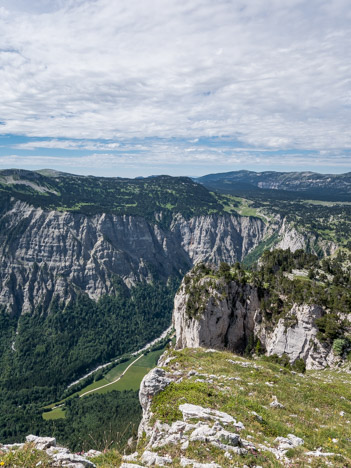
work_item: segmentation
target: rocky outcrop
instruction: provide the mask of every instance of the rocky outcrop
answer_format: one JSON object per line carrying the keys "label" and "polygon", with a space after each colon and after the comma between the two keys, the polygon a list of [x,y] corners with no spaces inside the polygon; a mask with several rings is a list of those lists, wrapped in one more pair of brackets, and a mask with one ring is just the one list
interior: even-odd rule
{"label": "rocky outcrop", "polygon": [[[102,453],[94,450],[90,451],[84,456],[73,453],[70,452],[67,448],[57,445],[55,437],[40,437],[33,435],[26,436],[26,443],[6,445],[0,445],[0,451],[5,454],[12,451],[27,448],[27,450],[31,448],[44,452],[44,456],[47,456],[49,465],[53,467],[86,468],[95,468],[96,466],[93,462],[89,460],[89,457],[96,457]],[[43,462],[39,462],[36,466],[40,466]]]}
{"label": "rocky outcrop", "polygon": [[[255,317],[259,310],[259,303],[257,290],[249,285],[244,286],[234,281],[227,283],[220,279],[214,281],[212,278],[203,278],[198,287],[204,291],[204,302],[202,314],[195,318],[189,318],[187,304],[191,295],[191,291],[188,292],[184,281],[178,293],[175,298],[173,318],[173,325],[176,331],[176,345],[178,349],[186,347],[205,347],[219,349],[227,349],[233,351],[243,351],[249,337],[253,332],[255,324]],[[206,301],[206,294],[209,295]]]}
{"label": "rocky outcrop", "polygon": [[303,231],[301,227],[298,231],[293,224],[287,223],[285,219],[284,219],[278,231],[278,236],[277,234],[278,241],[275,243],[274,248],[279,248],[284,250],[289,249],[293,252],[299,249],[302,249],[317,255],[323,252],[323,255],[331,255],[335,253],[339,246],[332,241],[328,241],[319,237],[314,233]]}
{"label": "rocky outcrop", "polygon": [[[209,443],[227,453],[229,458],[234,454],[245,454],[252,446],[249,441],[244,441],[236,431],[244,430],[244,425],[228,414],[217,410],[187,403],[178,406],[183,418],[170,424],[163,423],[158,420],[152,422],[153,414],[151,410],[151,405],[153,397],[163,390],[172,382],[176,384],[182,381],[183,377],[181,372],[166,372],[163,368],[157,367],[144,377],[139,392],[139,398],[143,411],[143,417],[139,427],[139,439],[146,438],[147,442],[146,446],[141,453],[136,453],[131,456],[124,457],[125,461],[140,459],[144,466],[172,466],[172,459],[169,455],[159,456],[156,451],[160,448],[175,445],[181,446],[182,450],[186,450],[192,442],[204,442]],[[215,464],[204,464],[182,457],[181,465],[202,468],[210,467],[214,468],[220,466]],[[159,365],[166,365],[170,361],[160,359]]]}
{"label": "rocky outcrop", "polygon": [[45,310],[54,296],[67,303],[79,290],[85,292],[93,299],[98,299],[101,295],[113,293],[117,277],[122,279],[128,287],[142,280],[150,281],[154,275],[165,280],[172,275],[183,275],[198,261],[218,262],[223,261],[233,262],[243,259],[250,250],[259,244],[266,232],[266,225],[259,218],[248,218],[232,215],[218,215],[196,216],[188,220],[180,215],[175,216],[169,229],[163,229],[157,224],[151,224],[145,218],[125,215],[121,216],[103,214],[88,216],[75,213],[56,211],[48,212],[13,199],[9,206],[2,208],[0,218],[0,254],[2,265],[0,276],[0,305],[15,314],[32,311],[41,304]]}
{"label": "rocky outcrop", "polygon": [[330,346],[317,340],[318,329],[316,325],[316,320],[326,313],[321,307],[314,305],[300,305],[294,304],[289,312],[275,324],[265,319],[261,309],[257,288],[248,284],[241,284],[236,281],[225,282],[222,278],[214,280],[211,276],[200,280],[196,287],[201,290],[201,299],[202,303],[198,313],[194,316],[188,304],[192,299],[193,291],[184,280],[175,298],[173,317],[173,325],[176,331],[176,348],[181,349],[187,347],[192,348],[201,347],[212,348],[220,350],[226,349],[235,352],[242,352],[252,336],[259,340],[267,355],[287,355],[291,363],[301,358],[305,363],[308,369],[320,369],[339,363],[340,359],[335,357]]}
{"label": "rocky outcrop", "polygon": [[[276,355],[281,356],[285,353],[292,362],[302,358],[305,362],[308,369],[320,369],[324,368],[328,365],[333,365],[335,358],[329,346],[323,345],[317,338],[317,334],[318,330],[315,324],[315,320],[322,317],[325,312],[321,307],[313,305],[303,305],[299,306],[295,304],[285,319],[280,319],[273,332],[266,337],[265,344],[267,355]],[[287,323],[292,320],[294,323],[287,327]],[[260,334],[260,330],[257,326],[257,333]]]}
{"label": "rocky outcrop", "polygon": [[165,375],[165,371],[161,368],[158,367],[149,372],[146,377],[142,380],[140,387],[139,394],[139,399],[143,412],[143,416],[142,421],[139,427],[139,438],[144,431],[147,435],[149,432],[149,424],[151,416],[150,408],[152,397],[165,388],[173,381]]}
{"label": "rocky outcrop", "polygon": [[[236,398],[237,393],[243,391],[243,385],[252,385],[252,392],[247,393],[249,399],[256,395],[255,385],[262,385],[262,381],[249,382],[253,370],[264,380],[271,371],[263,365],[258,365],[252,360],[246,360],[239,357],[228,359],[229,354],[207,349],[201,348],[195,353],[186,350],[178,355],[173,351],[166,352],[159,361],[158,367],[145,376],[140,391],[140,399],[143,409],[143,418],[139,431],[139,444],[135,453],[123,457],[124,463],[120,466],[127,468],[154,466],[188,466],[194,468],[217,468],[233,466],[244,466],[250,456],[264,460],[264,465],[288,467],[293,465],[292,457],[298,457],[297,467],[303,465],[306,456],[329,457],[334,455],[326,451],[309,452],[304,439],[294,433],[293,423],[289,424],[289,430],[284,435],[261,438],[260,425],[267,426],[269,416],[274,413],[289,414],[289,400],[280,403],[274,394],[272,404],[267,405],[267,401],[256,401],[255,407],[263,416],[249,409],[246,399]],[[207,386],[208,391],[217,393],[218,401],[227,401],[228,413],[220,410],[188,402],[195,397],[187,394],[186,389],[197,385]],[[155,396],[164,391],[171,383],[173,387],[167,395],[173,400],[174,408],[170,407],[166,395],[155,401]],[[306,376],[292,372],[290,378],[298,385],[305,381]],[[212,360],[217,366],[214,376],[204,373],[203,366],[212,370]],[[252,370],[241,373],[241,378],[237,377],[238,367],[248,368]],[[245,419],[245,426],[233,416],[240,413]],[[157,418],[160,407],[164,409],[162,421]],[[292,422],[297,418],[297,414],[290,414]],[[207,455],[207,462],[203,456],[204,450]],[[180,416],[175,420],[174,411]],[[282,389],[279,399],[285,395]],[[277,382],[269,384],[278,387]],[[268,452],[273,458],[267,458]],[[189,372],[189,365],[194,366]],[[225,366],[230,363],[230,369]],[[195,460],[199,456],[202,460]],[[212,401],[217,403],[217,398]],[[198,353],[199,357],[194,359]]]}

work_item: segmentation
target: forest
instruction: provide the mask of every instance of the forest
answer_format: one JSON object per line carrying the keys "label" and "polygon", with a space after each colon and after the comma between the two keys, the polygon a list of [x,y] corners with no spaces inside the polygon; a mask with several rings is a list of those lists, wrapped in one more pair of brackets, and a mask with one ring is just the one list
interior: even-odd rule
{"label": "forest", "polygon": [[[41,415],[44,406],[60,399],[65,392],[67,385],[101,363],[137,350],[160,335],[170,324],[174,295],[180,280],[170,279],[167,285],[160,283],[153,284],[141,283],[130,290],[122,287],[116,296],[104,296],[96,303],[83,294],[79,295],[76,300],[65,307],[56,300],[48,311],[39,310],[32,315],[22,314],[17,325],[20,332],[16,341],[16,353],[11,353],[11,341],[16,323],[15,319],[2,312],[0,318],[2,327],[1,358],[2,369],[0,384],[0,441],[5,442],[20,441],[28,433],[39,431],[43,435],[49,422],[43,422]],[[134,405],[138,406],[137,397],[129,395],[128,399],[134,401]]]}
{"label": "forest", "polygon": [[67,211],[89,215],[105,213],[109,214],[141,216],[164,227],[168,227],[172,219],[172,214],[180,213],[186,218],[197,215],[219,212],[223,212],[223,208],[215,196],[203,186],[194,182],[189,177],[179,177],[161,176],[137,179],[129,179],[85,176],[76,176],[67,174],[48,177],[37,172],[9,170],[0,172],[0,196],[1,204],[4,208],[12,196],[17,199],[47,210],[54,210]]}

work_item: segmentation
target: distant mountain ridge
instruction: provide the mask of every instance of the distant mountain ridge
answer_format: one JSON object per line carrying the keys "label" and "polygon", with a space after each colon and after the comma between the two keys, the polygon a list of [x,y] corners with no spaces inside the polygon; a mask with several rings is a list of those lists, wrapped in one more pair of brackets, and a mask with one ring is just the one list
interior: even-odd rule
{"label": "distant mountain ridge", "polygon": [[270,171],[258,172],[242,170],[223,173],[210,174],[194,179],[197,182],[202,184],[211,189],[226,193],[238,194],[245,191],[257,193],[261,191],[270,191],[266,194],[274,195],[273,191],[294,192],[295,196],[305,198],[333,199],[347,201],[351,201],[351,172],[343,174],[323,174],[312,172],[278,172]]}
{"label": "distant mountain ridge", "polygon": [[[48,170],[36,171],[10,169],[0,171],[0,196],[3,201],[13,197],[35,207],[50,210],[73,212],[89,215],[93,215],[103,213],[107,214],[141,216],[151,221],[165,225],[170,222],[173,213],[180,213],[188,218],[194,215],[223,212],[223,208],[216,198],[206,188],[187,177],[173,177],[165,175],[150,178],[136,179],[113,177],[82,176]],[[158,216],[162,210],[162,217]]]}

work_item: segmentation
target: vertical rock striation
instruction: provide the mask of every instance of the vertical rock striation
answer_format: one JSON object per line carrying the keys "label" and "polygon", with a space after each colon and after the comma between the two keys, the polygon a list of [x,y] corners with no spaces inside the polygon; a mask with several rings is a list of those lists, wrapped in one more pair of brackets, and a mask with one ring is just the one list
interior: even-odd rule
{"label": "vertical rock striation", "polygon": [[61,301],[69,301],[79,290],[86,293],[96,301],[101,295],[113,293],[116,278],[121,278],[128,287],[140,281],[148,281],[159,278],[165,280],[173,275],[183,275],[196,263],[203,260],[212,262],[240,260],[263,239],[267,227],[259,218],[247,218],[231,215],[216,215],[200,216],[187,220],[180,215],[175,216],[168,230],[137,216],[100,214],[91,216],[67,212],[53,211],[48,212],[13,199],[9,206],[4,207],[0,215],[0,255],[2,263],[0,274],[0,305],[17,315],[23,312],[31,312],[41,304],[45,311],[55,295]]}
{"label": "vertical rock striation", "polygon": [[[226,282],[221,278],[215,280],[210,277],[204,277],[195,285],[200,291],[199,297],[200,304],[196,302],[196,313],[192,311],[193,304],[194,290],[187,279],[183,280],[182,284],[175,298],[173,316],[173,323],[176,333],[176,349],[202,347],[222,350],[226,349],[233,352],[243,352],[251,339],[259,339],[261,344],[267,355],[287,355],[291,363],[301,358],[305,363],[308,369],[321,369],[340,362],[334,355],[330,345],[319,341],[317,335],[318,331],[316,320],[326,313],[322,308],[316,305],[294,304],[291,309],[284,318],[280,318],[277,323],[271,322],[264,318],[263,312],[260,308],[260,302],[257,288],[248,284],[241,284],[236,281]],[[187,277],[193,281],[191,274]]]}

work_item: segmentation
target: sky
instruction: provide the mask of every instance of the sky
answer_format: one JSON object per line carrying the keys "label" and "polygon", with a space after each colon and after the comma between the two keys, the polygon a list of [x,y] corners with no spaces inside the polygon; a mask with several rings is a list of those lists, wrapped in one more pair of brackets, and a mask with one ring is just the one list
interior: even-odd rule
{"label": "sky", "polygon": [[209,173],[244,169],[288,171],[307,170],[328,173],[351,172],[351,0],[17,0],[0,0],[0,168],[53,169],[80,174],[132,177],[160,174],[200,176]]}

